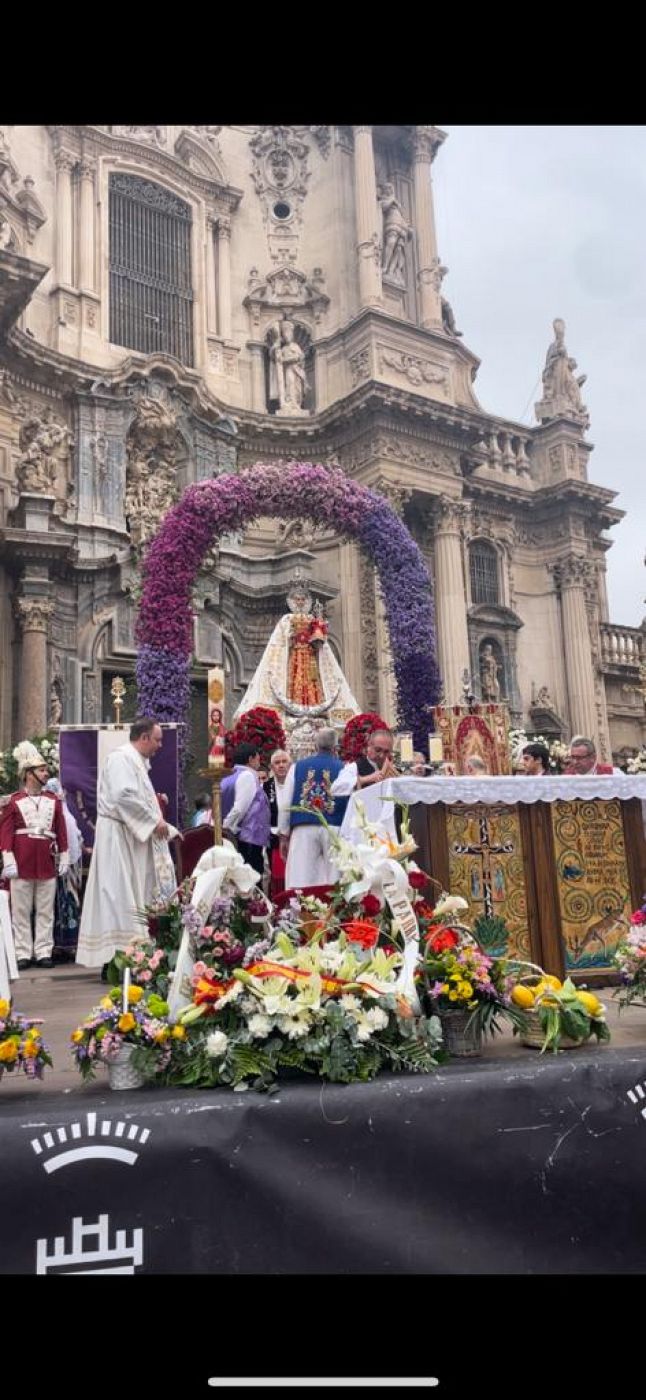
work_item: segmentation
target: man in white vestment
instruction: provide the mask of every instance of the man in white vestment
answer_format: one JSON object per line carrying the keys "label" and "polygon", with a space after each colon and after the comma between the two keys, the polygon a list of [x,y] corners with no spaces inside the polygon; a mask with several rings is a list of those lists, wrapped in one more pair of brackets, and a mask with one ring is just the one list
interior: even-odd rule
{"label": "man in white vestment", "polygon": [[129,742],[109,753],[98,783],[96,832],[79,931],[77,962],[84,966],[105,968],[117,950],[123,949],[144,932],[140,913],[151,901],[158,887],[167,881],[170,858],[167,842],[179,833],[162,818],[159,804],[148,773],[149,762],[162,745],[162,728],[153,718],[141,718],[132,723]]}

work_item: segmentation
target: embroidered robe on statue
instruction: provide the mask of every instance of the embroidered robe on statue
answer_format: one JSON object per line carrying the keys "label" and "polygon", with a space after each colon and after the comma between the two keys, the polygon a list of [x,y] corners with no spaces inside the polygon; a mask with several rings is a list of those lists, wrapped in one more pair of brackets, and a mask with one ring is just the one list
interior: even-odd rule
{"label": "embroidered robe on statue", "polygon": [[[168,864],[172,866],[167,841],[152,837],[160,817],[160,807],[149,777],[146,761],[129,742],[108,755],[99,779],[95,841],[82,911],[76,962],[89,967],[100,967],[111,959],[115,952],[128,946],[134,938],[144,936],[146,931],[140,916],[144,906],[155,898],[161,883],[168,885]],[[170,826],[171,839],[178,833]]]}

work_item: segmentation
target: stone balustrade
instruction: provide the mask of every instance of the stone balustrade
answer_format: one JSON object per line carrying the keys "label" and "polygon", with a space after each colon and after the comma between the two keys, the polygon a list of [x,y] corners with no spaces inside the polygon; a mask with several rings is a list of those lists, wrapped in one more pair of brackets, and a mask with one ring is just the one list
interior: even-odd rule
{"label": "stone balustrade", "polygon": [[486,455],[483,464],[502,473],[527,479],[532,472],[527,448],[530,442],[529,436],[520,436],[516,431],[502,428],[497,431],[489,433],[480,446]]}
{"label": "stone balustrade", "polygon": [[646,651],[644,644],[644,636],[641,629],[607,623],[602,623],[600,627],[601,643],[601,657],[603,665],[615,667],[628,667],[638,670]]}

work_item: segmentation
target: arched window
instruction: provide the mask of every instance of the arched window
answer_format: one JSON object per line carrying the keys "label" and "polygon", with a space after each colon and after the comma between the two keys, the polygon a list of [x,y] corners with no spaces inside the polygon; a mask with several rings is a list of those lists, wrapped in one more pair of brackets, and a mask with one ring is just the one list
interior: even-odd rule
{"label": "arched window", "polygon": [[184,365],[193,365],[191,252],[191,211],[189,205],[161,186],[148,180],[125,174],[110,174],[109,186],[110,342],[145,353],[163,352],[174,356]]}
{"label": "arched window", "polygon": [[498,560],[496,550],[492,545],[484,541],[476,541],[469,549],[471,596],[472,604],[499,604]]}

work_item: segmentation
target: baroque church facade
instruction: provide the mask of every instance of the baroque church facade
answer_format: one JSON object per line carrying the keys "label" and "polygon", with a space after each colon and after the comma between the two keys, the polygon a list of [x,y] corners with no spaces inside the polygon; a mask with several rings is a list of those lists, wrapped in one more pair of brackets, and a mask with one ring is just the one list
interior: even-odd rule
{"label": "baroque church facade", "polygon": [[[446,135],[435,126],[172,127],[14,126],[0,132],[0,748],[52,724],[111,720],[110,681],[121,674],[134,704],[134,631],[142,552],[168,509],[189,483],[265,461],[295,460],[331,463],[387,495],[419,544],[434,577],[439,661],[446,703],[459,703],[466,671],[479,698],[506,700],[514,723],[553,736],[592,735],[603,758],[623,758],[644,743],[644,630],[610,624],[605,585],[607,530],[621,518],[612,491],[588,481],[588,416],[562,322],[555,322],[533,428],[482,411],[473,388],[479,361],[465,343],[442,291],[444,274],[435,233],[432,168]],[[195,590],[195,717],[205,733],[207,667],[221,663],[227,672],[229,720],[247,687],[295,575],[304,577],[327,611],[331,643],[362,706],[395,720],[390,652],[374,572],[352,544],[309,522],[262,520],[243,534],[221,539],[202,565]]]}

